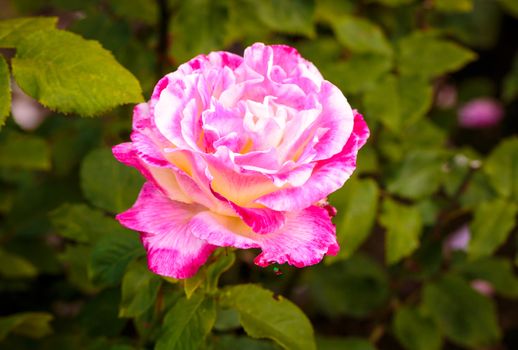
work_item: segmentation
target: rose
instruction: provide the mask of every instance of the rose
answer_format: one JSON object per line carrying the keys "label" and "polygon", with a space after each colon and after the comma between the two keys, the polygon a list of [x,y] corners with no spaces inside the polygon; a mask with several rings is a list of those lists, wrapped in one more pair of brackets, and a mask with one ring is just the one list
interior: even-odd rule
{"label": "rose", "polygon": [[326,196],[341,187],[355,169],[357,151],[366,141],[370,132],[361,115],[353,111],[339,89],[324,79],[313,65],[301,57],[295,49],[281,45],[266,46],[258,43],[246,49],[243,57],[227,52],[216,52],[196,57],[159,81],[149,101],[134,108],[132,141],[113,147],[113,153],[118,160],[139,170],[147,179],[133,207],[117,216],[121,224],[140,233],[147,252],[150,269],[156,273],[177,278],[187,278],[193,275],[216,247],[259,248],[263,251],[255,259],[256,265],[265,266],[271,263],[287,263],[299,267],[317,263],[327,254],[336,254],[339,248],[330,215],[334,209],[325,202]]}

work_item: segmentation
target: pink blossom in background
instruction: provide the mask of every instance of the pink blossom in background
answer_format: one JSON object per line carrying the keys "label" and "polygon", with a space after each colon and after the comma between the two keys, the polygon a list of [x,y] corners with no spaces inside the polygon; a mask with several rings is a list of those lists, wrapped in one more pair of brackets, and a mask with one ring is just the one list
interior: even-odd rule
{"label": "pink blossom in background", "polygon": [[494,126],[500,122],[504,114],[503,108],[500,102],[491,98],[478,98],[466,103],[458,112],[458,117],[459,125],[466,128],[482,128]]}
{"label": "pink blossom in background", "polygon": [[458,96],[457,89],[454,85],[448,84],[444,84],[439,87],[436,96],[435,102],[438,107],[442,109],[448,109],[452,108],[456,105]]}
{"label": "pink blossom in background", "polygon": [[35,130],[45,119],[50,112],[49,110],[44,107],[36,100],[24,93],[13,80],[11,86],[12,92],[11,113],[16,123],[24,130]]}
{"label": "pink blossom in background", "polygon": [[484,280],[476,279],[471,282],[471,287],[479,293],[489,297],[493,295],[494,293],[494,289],[492,284]]}
{"label": "pink blossom in background", "polygon": [[196,57],[159,81],[148,103],[140,104],[134,108],[132,140],[114,147],[112,152],[119,161],[137,168],[147,179],[133,207],[117,216],[121,224],[139,232],[148,254],[149,268],[157,274],[180,278],[192,277],[217,247],[258,248],[262,251],[254,260],[257,265],[266,266],[272,263],[286,263],[299,267],[316,264],[327,254],[336,254],[339,249],[330,216],[335,212],[324,199],[342,186],[355,170],[357,153],[369,136],[369,130],[361,115],[352,109],[339,89],[323,78],[317,69],[294,49],[283,45],[267,46],[257,43],[245,50],[243,57],[227,52],[214,52]]}
{"label": "pink blossom in background", "polygon": [[447,254],[453,251],[466,251],[471,237],[471,232],[470,234],[469,225],[465,224],[449,235],[445,240],[443,244],[443,253]]}

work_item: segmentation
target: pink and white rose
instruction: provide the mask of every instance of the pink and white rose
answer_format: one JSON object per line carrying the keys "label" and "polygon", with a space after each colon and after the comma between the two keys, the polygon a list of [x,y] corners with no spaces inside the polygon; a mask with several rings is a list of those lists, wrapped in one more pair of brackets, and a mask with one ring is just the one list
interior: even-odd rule
{"label": "pink and white rose", "polygon": [[116,145],[112,151],[118,160],[139,170],[147,179],[133,207],[117,216],[121,224],[139,232],[148,254],[149,268],[157,274],[180,278],[192,277],[216,247],[259,248],[261,252],[254,261],[259,266],[288,263],[299,268],[317,263],[327,254],[336,254],[339,249],[334,226],[331,221],[332,208],[327,206],[326,197],[341,187],[355,169],[357,152],[369,136],[369,130],[361,115],[351,109],[346,99],[337,87],[324,79],[314,65],[301,57],[295,49],[282,45],[268,46],[258,43],[245,50],[243,57],[227,52],[218,52],[197,56],[160,80],[155,88],[150,101],[135,106],[131,142]]}

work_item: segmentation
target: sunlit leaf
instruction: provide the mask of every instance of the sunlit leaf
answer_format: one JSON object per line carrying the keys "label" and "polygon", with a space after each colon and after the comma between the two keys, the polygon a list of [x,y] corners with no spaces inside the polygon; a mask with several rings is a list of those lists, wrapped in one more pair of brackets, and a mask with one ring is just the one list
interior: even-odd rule
{"label": "sunlit leaf", "polygon": [[57,21],[57,17],[27,17],[23,18],[0,20],[0,47],[9,48],[17,47],[22,40],[27,36],[35,32],[45,30],[51,30],[55,28]]}
{"label": "sunlit leaf", "polygon": [[143,100],[139,83],[132,74],[117,62],[109,51],[105,50],[98,42],[86,40],[75,34],[59,30],[38,31],[24,37],[17,46],[17,53],[12,62],[13,74],[17,83],[23,91],[48,108],[65,113],[75,113],[86,116],[95,115],[122,104],[141,102]]}

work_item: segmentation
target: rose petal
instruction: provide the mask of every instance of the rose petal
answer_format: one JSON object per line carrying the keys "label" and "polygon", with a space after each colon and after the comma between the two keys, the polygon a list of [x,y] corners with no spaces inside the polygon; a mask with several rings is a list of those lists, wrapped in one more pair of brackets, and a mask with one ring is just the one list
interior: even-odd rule
{"label": "rose petal", "polygon": [[141,237],[148,254],[148,265],[151,271],[161,275],[177,278],[188,278],[194,275],[201,265],[203,265],[215,247],[192,235],[189,229],[189,222],[191,218],[201,211],[201,207],[194,204],[186,204],[170,200],[148,181],[143,187],[136,202],[132,208],[116,217],[123,226],[141,232]]}
{"label": "rose petal", "polygon": [[295,211],[303,209],[324,198],[341,187],[354,171],[356,167],[356,159],[358,150],[364,145],[369,135],[369,130],[363,118],[360,114],[356,113],[353,131],[342,151],[328,160],[320,161],[314,170],[312,175],[303,186],[282,189],[265,195],[254,201],[269,208],[280,211]]}
{"label": "rose petal", "polygon": [[244,249],[249,248],[262,248],[262,253],[254,260],[258,266],[266,266],[272,263],[288,263],[297,267],[302,267],[318,263],[325,254],[335,255],[339,249],[336,239],[335,229],[326,210],[317,206],[313,206],[296,213],[289,213],[286,223],[281,229],[269,234],[256,234],[239,219],[215,214],[207,211],[199,213],[190,221],[190,228],[193,235],[212,244],[225,247],[230,246]]}
{"label": "rose petal", "polygon": [[336,239],[336,230],[326,210],[316,206],[312,206],[299,212],[288,214],[288,218],[283,228],[273,234],[263,235],[260,238],[260,244],[263,252],[255,258],[255,263],[260,266],[266,266],[272,263],[277,263],[281,264],[286,263],[298,267],[302,267],[312,265],[320,262],[325,254],[335,255],[339,249]]}
{"label": "rose petal", "polygon": [[125,164],[134,167],[141,172],[142,175],[156,187],[160,189],[163,193],[171,199],[174,200],[186,203],[192,203],[192,197],[186,193],[193,193],[193,189],[190,187],[190,192],[186,192],[182,189],[186,187],[179,184],[174,171],[170,168],[153,167],[145,162],[138,156],[138,152],[135,148],[135,143],[122,143],[112,148],[112,152],[116,159]]}

